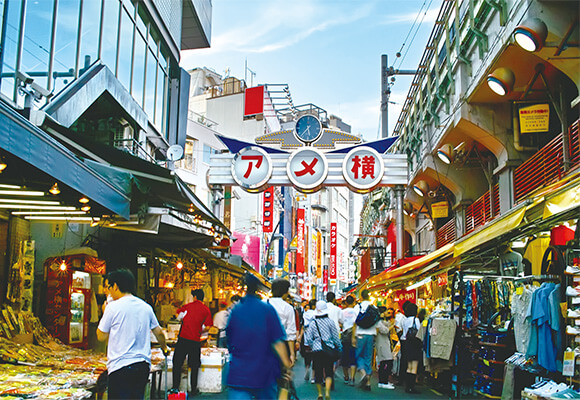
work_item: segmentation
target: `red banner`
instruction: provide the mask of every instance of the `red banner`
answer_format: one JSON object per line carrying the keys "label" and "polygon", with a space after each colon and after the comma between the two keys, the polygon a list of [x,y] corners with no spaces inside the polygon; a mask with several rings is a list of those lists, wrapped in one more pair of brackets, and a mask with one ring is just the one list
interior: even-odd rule
{"label": "red banner", "polygon": [[250,116],[260,114],[262,114],[264,109],[264,86],[256,86],[258,87],[246,88],[245,93],[244,116]]}
{"label": "red banner", "polygon": [[296,263],[296,272],[297,274],[305,272],[304,264],[305,252],[305,209],[299,208],[297,211],[297,240]]}
{"label": "red banner", "polygon": [[416,303],[416,289],[413,289],[409,291],[405,290],[407,289],[403,289],[394,292],[394,300],[398,303],[401,310],[402,310],[402,306],[406,301],[410,301],[412,303]]}
{"label": "red banner", "polygon": [[274,208],[273,205],[274,193],[274,189],[275,188],[271,187],[263,192],[263,232],[271,233],[273,230],[273,212]]}
{"label": "red banner", "polygon": [[327,266],[324,266],[323,273],[323,291],[324,293],[328,292],[328,270]]}
{"label": "red banner", "polygon": [[337,277],[337,224],[333,222],[330,228],[330,265],[329,278],[334,281]]}

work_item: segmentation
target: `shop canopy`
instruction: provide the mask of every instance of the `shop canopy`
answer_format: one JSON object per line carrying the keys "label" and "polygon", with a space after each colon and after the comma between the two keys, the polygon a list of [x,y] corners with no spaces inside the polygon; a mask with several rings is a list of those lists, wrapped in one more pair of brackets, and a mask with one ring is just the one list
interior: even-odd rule
{"label": "shop canopy", "polygon": [[[488,225],[477,231],[409,263],[383,272],[371,278],[361,285],[359,290],[366,289],[373,291],[382,289],[389,285],[400,284],[416,276],[438,273],[460,264],[464,260],[469,260],[470,256],[492,250],[498,244],[524,237],[549,229],[558,224],[571,219],[577,219],[580,211],[580,171],[567,177],[551,185],[542,188],[532,194],[524,201],[504,215],[494,220]],[[445,268],[441,268],[440,261],[452,254],[454,259],[450,259]]]}
{"label": "shop canopy", "polygon": [[[97,170],[114,170],[131,175],[134,188],[131,198],[131,217],[127,223],[117,223],[116,228],[138,232],[155,233],[160,225],[171,225],[184,233],[198,231],[196,227],[200,225],[200,221],[206,221],[217,231],[229,236],[230,232],[225,226],[197,197],[188,186],[173,171],[118,149],[106,144],[96,142],[84,136],[78,135],[47,117],[42,126],[66,145],[83,157],[88,158],[87,163]],[[186,237],[179,237],[179,231],[175,239],[179,242],[188,241]]]}
{"label": "shop canopy", "polygon": [[104,166],[98,170],[94,168],[45,132],[32,124],[9,106],[0,100],[0,126],[2,130],[0,137],[0,148],[20,160],[39,170],[76,191],[83,194],[111,212],[125,219],[129,218],[130,212],[130,183],[128,174],[110,167]]}

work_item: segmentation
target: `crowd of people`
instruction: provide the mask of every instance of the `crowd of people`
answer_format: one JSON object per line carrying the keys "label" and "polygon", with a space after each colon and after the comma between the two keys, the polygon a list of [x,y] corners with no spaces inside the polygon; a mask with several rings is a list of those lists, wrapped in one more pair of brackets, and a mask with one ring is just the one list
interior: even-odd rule
{"label": "crowd of people", "polygon": [[[372,305],[367,290],[361,292],[359,301],[349,294],[339,306],[333,292],[326,293],[326,300],[297,301],[290,293],[290,282],[281,278],[272,281],[271,296],[264,301],[257,293],[260,282],[254,275],[245,275],[246,293],[244,297],[232,296],[230,304],[220,303],[218,312],[212,317],[210,310],[204,303],[204,290],[192,290],[193,300],[177,310],[177,318],[181,320],[181,326],[173,355],[173,378],[172,393],[180,390],[182,367],[186,358],[190,370],[190,393],[193,397],[198,393],[197,380],[201,357],[202,335],[211,327],[217,330],[217,346],[228,348],[231,357],[227,379],[229,399],[290,399],[294,393],[293,368],[300,353],[305,366],[304,380],[315,384],[318,400],[330,400],[338,369],[342,369],[344,384],[355,386],[367,391],[371,390],[370,378],[375,369],[378,374],[378,389],[395,389],[394,383],[404,383],[407,393],[417,393],[415,388],[416,378],[422,358],[422,345],[419,334],[421,323],[416,305],[409,302],[403,303],[403,310]],[[99,340],[108,341],[108,391],[110,399],[125,398],[143,398],[151,360],[150,330],[155,335],[165,355],[169,352],[162,330],[150,305],[133,295],[135,282],[133,275],[127,270],[118,270],[108,274],[105,281],[106,291],[110,297],[97,331]]]}

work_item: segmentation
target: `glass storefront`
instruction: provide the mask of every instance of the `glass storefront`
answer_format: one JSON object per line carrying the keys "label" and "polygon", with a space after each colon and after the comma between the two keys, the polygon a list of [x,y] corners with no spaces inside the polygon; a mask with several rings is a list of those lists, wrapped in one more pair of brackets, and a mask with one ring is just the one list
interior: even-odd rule
{"label": "glass storefront", "polygon": [[35,83],[56,94],[72,81],[80,76],[98,59],[109,68],[148,115],[149,119],[163,135],[167,132],[168,79],[169,73],[169,54],[159,32],[151,22],[143,5],[126,0],[44,0],[40,1],[18,0],[0,0],[1,12],[7,13],[5,32],[0,46],[4,51],[1,70],[0,93],[22,107],[23,98],[16,88],[15,71],[21,71],[33,78]]}

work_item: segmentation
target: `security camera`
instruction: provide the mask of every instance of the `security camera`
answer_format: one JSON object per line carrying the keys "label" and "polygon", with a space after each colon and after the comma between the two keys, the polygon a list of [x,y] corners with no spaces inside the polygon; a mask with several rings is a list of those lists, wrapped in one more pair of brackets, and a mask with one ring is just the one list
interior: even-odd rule
{"label": "security camera", "polygon": [[34,79],[25,73],[20,71],[17,71],[16,73],[17,79],[24,83],[25,85],[32,84],[34,80]]}

